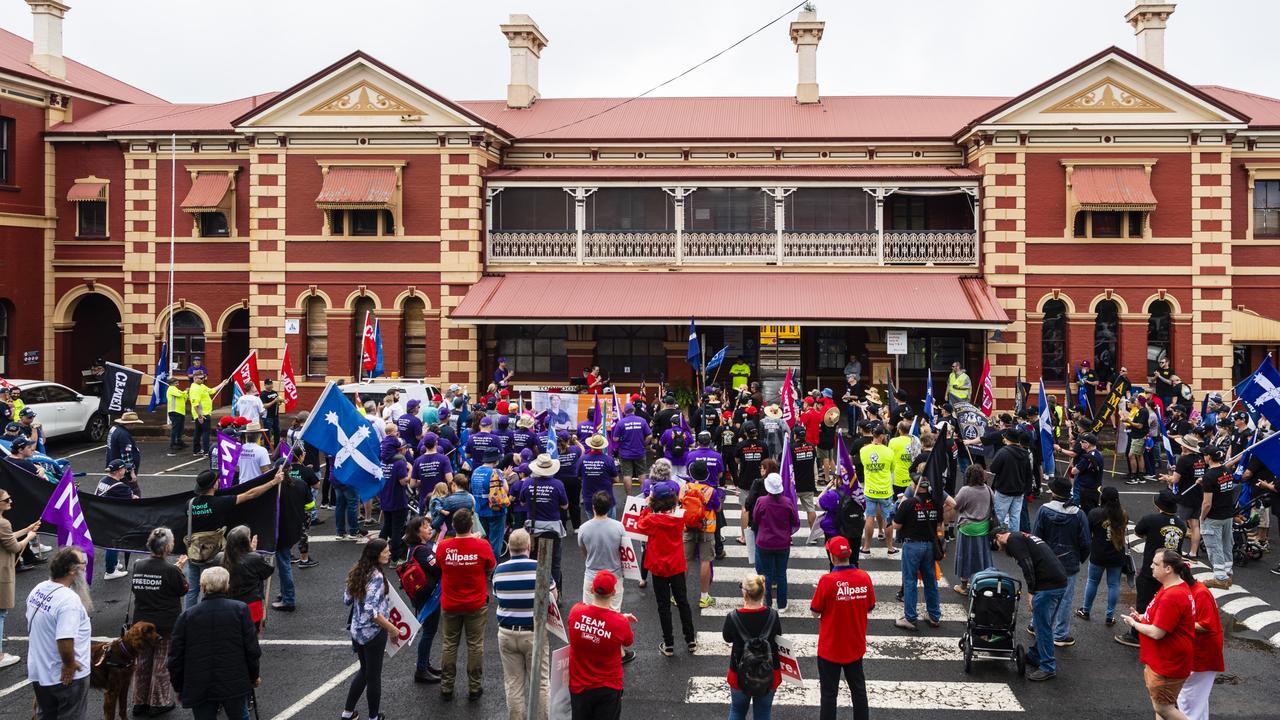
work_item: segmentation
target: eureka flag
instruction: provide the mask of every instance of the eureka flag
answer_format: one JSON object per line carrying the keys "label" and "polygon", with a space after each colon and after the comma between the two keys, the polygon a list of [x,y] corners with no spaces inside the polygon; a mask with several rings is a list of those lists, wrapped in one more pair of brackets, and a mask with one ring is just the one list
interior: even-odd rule
{"label": "eureka flag", "polygon": [[301,439],[332,458],[332,477],[342,484],[355,489],[362,502],[372,499],[382,488],[382,474],[379,457],[379,444],[370,424],[341,393],[336,384],[329,383],[318,400],[300,434]]}
{"label": "eureka flag", "polygon": [[701,353],[700,344],[697,335],[695,321],[691,319],[688,341],[687,356],[687,361],[697,369],[701,369]]}
{"label": "eureka flag", "polygon": [[1039,429],[1044,471],[1051,479],[1054,474],[1055,465],[1054,450],[1054,433],[1051,418],[1051,411],[1048,405],[1043,378],[1041,378],[1039,385]]}
{"label": "eureka flag", "polygon": [[41,515],[42,521],[58,526],[58,546],[74,545],[84,552],[87,559],[86,580],[91,583],[94,554],[93,542],[79,501],[77,488],[71,468],[68,466]]}
{"label": "eureka flag", "polygon": [[1266,417],[1274,427],[1280,426],[1280,374],[1272,363],[1269,355],[1242,388],[1239,394],[1251,413],[1259,413]]}

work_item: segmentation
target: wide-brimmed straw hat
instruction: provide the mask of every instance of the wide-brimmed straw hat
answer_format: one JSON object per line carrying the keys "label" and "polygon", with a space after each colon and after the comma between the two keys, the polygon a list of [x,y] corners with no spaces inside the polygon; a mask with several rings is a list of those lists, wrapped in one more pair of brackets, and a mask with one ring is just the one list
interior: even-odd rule
{"label": "wide-brimmed straw hat", "polygon": [[538,456],[534,461],[528,464],[528,468],[534,476],[543,477],[553,477],[559,470],[561,465],[559,460],[551,458],[549,454],[543,453]]}
{"label": "wide-brimmed straw hat", "polygon": [[128,411],[123,413],[119,417],[114,420],[115,423],[120,424],[142,424],[143,422],[134,411]]}
{"label": "wide-brimmed straw hat", "polygon": [[776,404],[771,404],[764,409],[765,416],[774,419],[780,419],[783,417],[783,413],[780,407]]}
{"label": "wide-brimmed straw hat", "polygon": [[598,450],[602,450],[608,448],[608,443],[604,436],[599,434],[594,434],[587,439],[586,443],[589,448]]}
{"label": "wide-brimmed straw hat", "polygon": [[834,427],[840,422],[840,412],[838,408],[832,407],[827,410],[823,417],[823,422],[829,427]]}

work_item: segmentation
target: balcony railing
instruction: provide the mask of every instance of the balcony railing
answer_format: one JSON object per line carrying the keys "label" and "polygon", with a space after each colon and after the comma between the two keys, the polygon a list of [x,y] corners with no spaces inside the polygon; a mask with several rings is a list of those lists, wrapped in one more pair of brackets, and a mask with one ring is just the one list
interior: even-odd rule
{"label": "balcony railing", "polygon": [[740,263],[876,265],[976,265],[978,261],[977,232],[965,230],[936,231],[836,232],[683,232],[641,231],[584,232],[580,236],[574,231],[492,231],[488,235],[488,262],[494,263],[582,264],[699,263]]}

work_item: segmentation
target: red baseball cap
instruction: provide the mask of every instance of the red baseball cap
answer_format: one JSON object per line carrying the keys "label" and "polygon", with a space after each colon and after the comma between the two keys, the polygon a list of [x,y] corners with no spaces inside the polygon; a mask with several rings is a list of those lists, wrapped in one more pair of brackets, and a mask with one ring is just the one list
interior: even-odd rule
{"label": "red baseball cap", "polygon": [[755,406],[747,406],[745,409],[745,413],[750,416],[756,415],[759,412]]}
{"label": "red baseball cap", "polygon": [[835,536],[828,540],[825,545],[826,550],[832,556],[838,558],[847,558],[851,556],[852,550],[848,541],[843,536]]}
{"label": "red baseball cap", "polygon": [[499,392],[499,396],[504,398],[509,396],[509,392],[507,389],[503,389]]}
{"label": "red baseball cap", "polygon": [[630,400],[633,402],[639,401],[643,398],[642,397],[639,393],[634,393],[630,396]]}
{"label": "red baseball cap", "polygon": [[812,406],[814,403],[814,399],[811,397],[806,397],[804,400],[804,404],[807,405]]}
{"label": "red baseball cap", "polygon": [[592,590],[594,594],[601,596],[611,596],[615,593],[617,582],[616,576],[611,572],[607,570],[601,570],[595,576],[592,583]]}

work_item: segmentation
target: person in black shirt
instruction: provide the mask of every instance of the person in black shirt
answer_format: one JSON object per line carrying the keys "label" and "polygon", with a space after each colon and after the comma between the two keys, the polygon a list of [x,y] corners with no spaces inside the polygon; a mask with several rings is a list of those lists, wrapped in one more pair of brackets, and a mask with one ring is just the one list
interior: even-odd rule
{"label": "person in black shirt", "polygon": [[1157,361],[1158,365],[1154,373],[1150,378],[1154,393],[1162,402],[1167,409],[1173,402],[1175,395],[1175,388],[1174,375],[1167,355],[1162,354]]}
{"label": "person in black shirt", "polygon": [[270,378],[262,379],[262,388],[259,394],[259,398],[267,413],[263,419],[264,427],[269,433],[272,441],[272,446],[279,446],[281,429],[280,431],[279,410],[284,401],[284,397],[273,388],[273,382]]}
{"label": "person in black shirt", "polygon": [[863,447],[872,442],[872,426],[875,424],[870,421],[864,420],[857,425],[858,433],[847,441],[848,449],[856,474],[857,478],[863,478],[864,470],[861,459],[860,451]]}
{"label": "person in black shirt", "polygon": [[758,432],[754,422],[748,422],[743,425],[744,437],[735,446],[731,452],[727,463],[732,472],[734,483],[738,488],[744,491],[750,489],[754,481],[762,477],[760,470],[761,462],[768,456],[764,445],[758,438]]}
{"label": "person in black shirt", "polygon": [[937,531],[942,518],[942,510],[934,503],[931,488],[928,482],[922,480],[916,485],[914,494],[899,505],[893,520],[893,531],[901,544],[902,554],[901,566],[904,610],[904,615],[894,623],[897,628],[916,631],[917,611],[917,574],[923,581],[928,623],[933,628],[939,627],[941,619],[940,600],[936,576],[933,570],[935,559],[935,546],[938,538]]}
{"label": "person in black shirt", "polygon": [[[441,570],[436,560],[432,544],[433,530],[428,517],[415,514],[408,522],[404,537],[404,543],[409,548],[408,562],[416,562],[424,571],[426,582],[416,596],[409,598],[416,614],[420,614],[438,588],[441,575]],[[439,626],[440,613],[438,602],[435,611],[426,616],[420,632],[414,681],[418,683],[432,684],[441,682],[441,669],[431,665],[429,660],[431,647]]]}
{"label": "person in black shirt", "polygon": [[653,430],[653,438],[659,438],[668,429],[670,429],[678,420],[679,411],[674,395],[668,394],[662,398],[663,407],[658,411],[654,417]]}
{"label": "person in black shirt", "polygon": [[[192,534],[222,529],[225,533],[228,513],[237,505],[256,498],[273,489],[285,479],[285,469],[281,466],[272,479],[248,490],[234,495],[215,495],[218,479],[217,474],[211,470],[204,470],[197,475],[195,492],[189,507],[189,521]],[[185,600],[185,607],[189,609],[199,601],[199,575],[205,568],[217,564],[211,561],[205,565],[189,561],[186,566],[189,587]]]}
{"label": "person in black shirt", "polygon": [[1177,437],[1176,442],[1182,449],[1173,470],[1163,478],[1172,489],[1176,497],[1178,516],[1185,522],[1190,540],[1190,557],[1194,558],[1198,555],[1201,534],[1199,518],[1203,495],[1203,490],[1199,483],[1206,469],[1206,463],[1202,454],[1202,430],[1193,429],[1184,435]]}
{"label": "person in black shirt", "polygon": [[32,474],[55,483],[58,479],[51,479],[47,477],[43,467],[39,466],[31,459],[37,450],[33,442],[24,437],[19,437],[12,441],[10,447],[10,455],[5,457],[5,461],[23,469]]}
{"label": "person in black shirt", "polygon": [[797,509],[805,511],[810,532],[808,545],[817,545],[822,536],[816,525],[817,517],[815,504],[817,451],[815,446],[807,443],[805,429],[798,424],[793,428],[791,449],[795,488],[798,502]]}
{"label": "person in black shirt", "polygon": [[1035,646],[1027,650],[1026,660],[1038,669],[1026,676],[1029,681],[1041,681],[1056,677],[1056,662],[1053,638],[1055,616],[1060,602],[1069,602],[1064,596],[1068,578],[1062,564],[1050,546],[1038,537],[1029,533],[1010,531],[1009,527],[1000,526],[995,535],[999,547],[1017,562],[1023,573],[1027,590],[1031,597]]}
{"label": "person in black shirt", "polygon": [[1207,462],[1207,467],[1199,483],[1203,490],[1203,497],[1199,513],[1202,537],[1213,569],[1214,578],[1204,582],[1207,588],[1230,589],[1232,584],[1233,556],[1232,520],[1234,514],[1236,487],[1234,475],[1231,468],[1224,464],[1225,454],[1223,448],[1209,447],[1203,456]]}
{"label": "person in black shirt", "polygon": [[141,648],[139,656],[135,660],[133,717],[148,714],[156,715],[166,712],[175,706],[170,679],[166,664],[170,636],[182,608],[182,600],[189,587],[182,571],[188,559],[185,555],[178,557],[175,565],[165,559],[173,551],[174,539],[172,532],[166,527],[158,527],[151,532],[146,542],[151,556],[133,562],[131,585],[134,609],[130,622],[152,622],[159,638],[155,645]]}
{"label": "person in black shirt", "polygon": [[[1151,573],[1151,565],[1156,553],[1165,549],[1180,551],[1188,530],[1188,524],[1179,515],[1179,499],[1172,490],[1165,488],[1153,500],[1157,511],[1142,517],[1135,526],[1133,534],[1144,541],[1143,560],[1137,570],[1135,607],[1139,613],[1144,613],[1161,586]],[[1132,647],[1139,647],[1139,638],[1136,632],[1131,628],[1126,632],[1114,636],[1115,642]]]}

